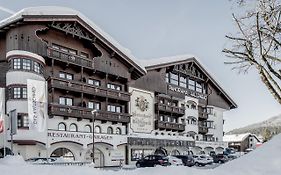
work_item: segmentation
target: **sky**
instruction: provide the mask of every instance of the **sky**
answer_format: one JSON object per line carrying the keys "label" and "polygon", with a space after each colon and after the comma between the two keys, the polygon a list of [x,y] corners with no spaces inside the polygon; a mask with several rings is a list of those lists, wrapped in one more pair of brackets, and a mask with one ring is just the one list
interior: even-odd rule
{"label": "sky", "polygon": [[271,117],[281,114],[281,106],[276,102],[262,83],[254,69],[250,70],[248,74],[240,74],[236,71],[231,70],[232,67],[223,63],[229,60],[221,51],[228,42],[225,37],[226,34],[235,33],[236,29],[231,16],[236,7],[232,1],[224,0],[209,1],[199,0],[85,0],[81,1],[73,0],[0,0],[0,20],[5,18],[15,11],[19,11],[23,8],[33,6],[63,6],[72,8],[81,12],[110,35],[122,45],[130,50],[133,55],[140,59],[150,59],[154,58],[188,54],[194,55],[201,60],[205,67],[210,72],[223,88],[233,99],[238,104],[238,108],[224,113],[225,122],[224,129],[225,131],[262,121]]}

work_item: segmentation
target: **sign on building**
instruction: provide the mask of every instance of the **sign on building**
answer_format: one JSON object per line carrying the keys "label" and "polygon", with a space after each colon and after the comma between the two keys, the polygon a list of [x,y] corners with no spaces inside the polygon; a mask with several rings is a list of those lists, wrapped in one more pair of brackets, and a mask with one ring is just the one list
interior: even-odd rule
{"label": "sign on building", "polygon": [[44,131],[46,127],[47,113],[47,102],[46,87],[46,83],[45,81],[41,81],[28,79],[27,82],[27,87],[28,107],[29,127],[30,130],[35,130],[40,132]]}
{"label": "sign on building", "polygon": [[130,110],[131,118],[130,127],[133,132],[138,133],[149,133],[153,130],[154,124],[154,94],[151,92],[138,89],[134,88],[130,88],[129,90],[131,93]]}

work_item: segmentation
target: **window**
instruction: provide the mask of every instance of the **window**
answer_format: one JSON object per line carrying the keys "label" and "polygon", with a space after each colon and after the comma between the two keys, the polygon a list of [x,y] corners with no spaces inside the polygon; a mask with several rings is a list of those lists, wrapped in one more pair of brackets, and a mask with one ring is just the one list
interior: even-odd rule
{"label": "window", "polygon": [[173,73],[170,73],[170,83],[178,86],[179,85],[178,80],[178,75]]}
{"label": "window", "polygon": [[59,123],[58,126],[58,130],[62,131],[66,131],[66,125],[63,123]]}
{"label": "window", "polygon": [[20,99],[21,97],[21,88],[19,87],[15,88],[13,88],[13,98],[16,99]]}
{"label": "window", "polygon": [[95,126],[95,133],[101,133],[101,127],[99,126]]}
{"label": "window", "polygon": [[65,79],[69,80],[73,80],[73,74],[66,73],[64,72],[60,72],[59,75],[59,77]]}
{"label": "window", "polygon": [[121,132],[121,128],[117,127],[116,129],[116,133],[117,135],[121,135],[122,133]]}
{"label": "window", "polygon": [[89,101],[88,104],[88,108],[93,109],[100,110],[100,103],[98,102],[93,102]]}
{"label": "window", "polygon": [[91,126],[89,125],[85,125],[84,129],[84,133],[85,132],[91,133],[92,131]]}
{"label": "window", "polygon": [[72,131],[77,132],[78,131],[77,126],[76,124],[72,123],[69,128],[69,131]]}
{"label": "window", "polygon": [[121,85],[119,85],[108,83],[107,86],[107,88],[120,91],[121,89]]}
{"label": "window", "polygon": [[113,128],[112,127],[108,127],[107,130],[107,134],[113,134]]}
{"label": "window", "polygon": [[121,113],[121,106],[109,105],[107,107],[107,111],[119,113]]}
{"label": "window", "polygon": [[31,60],[26,59],[22,59],[22,68],[25,70],[31,70]]}
{"label": "window", "polygon": [[169,83],[169,73],[166,73],[165,78],[166,82]]}
{"label": "window", "polygon": [[180,79],[180,86],[184,88],[187,88],[187,79],[186,78],[181,76]]}
{"label": "window", "polygon": [[13,59],[13,69],[21,69],[21,59]]}
{"label": "window", "polygon": [[72,106],[73,104],[73,99],[71,98],[64,97],[60,97],[59,100],[59,104],[64,105]]}
{"label": "window", "polygon": [[201,83],[197,82],[196,83],[196,91],[202,93],[203,93],[203,88]]}
{"label": "window", "polygon": [[88,79],[88,84],[98,86],[100,86],[100,81],[98,80],[92,79]]}
{"label": "window", "polygon": [[9,96],[13,99],[26,99],[27,97],[27,88],[25,87],[14,87],[10,89],[11,96]]}
{"label": "window", "polygon": [[18,128],[28,128],[29,126],[29,119],[27,114],[18,114],[17,119]]}
{"label": "window", "polygon": [[195,81],[190,79],[188,81],[188,89],[195,91]]}
{"label": "window", "polygon": [[27,98],[27,88],[23,87],[25,88],[21,88],[22,90],[22,98]]}
{"label": "window", "polygon": [[162,114],[160,117],[160,121],[164,121],[164,116]]}
{"label": "window", "polygon": [[36,73],[40,73],[40,67],[39,63],[35,62],[34,61],[33,68],[34,66],[34,70]]}
{"label": "window", "polygon": [[12,62],[13,66],[11,67],[16,70],[20,69],[29,71],[33,71],[37,73],[42,73],[43,71],[42,72],[43,68],[42,65],[32,60],[23,58],[14,58]]}

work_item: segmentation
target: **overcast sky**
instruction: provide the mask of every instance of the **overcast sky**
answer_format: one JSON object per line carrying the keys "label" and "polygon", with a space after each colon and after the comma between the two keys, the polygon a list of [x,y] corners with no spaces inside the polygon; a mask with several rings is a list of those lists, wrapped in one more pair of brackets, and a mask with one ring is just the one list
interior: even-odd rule
{"label": "overcast sky", "polygon": [[226,122],[224,127],[225,131],[264,120],[281,113],[281,107],[273,98],[260,81],[254,70],[252,70],[247,74],[238,74],[237,72],[231,71],[231,67],[223,64],[227,59],[221,51],[228,41],[223,37],[227,34],[235,32],[234,24],[231,18],[231,14],[233,10],[233,4],[227,0],[206,1],[200,0],[82,0],[23,0],[0,0],[0,20],[9,16],[13,11],[17,11],[25,7],[50,5],[70,7],[81,12],[108,33],[126,48],[130,49],[133,55],[140,59],[147,59],[185,54],[189,54],[197,56],[211,73],[215,75],[215,78],[225,90],[234,100],[238,104],[238,108],[225,113]]}

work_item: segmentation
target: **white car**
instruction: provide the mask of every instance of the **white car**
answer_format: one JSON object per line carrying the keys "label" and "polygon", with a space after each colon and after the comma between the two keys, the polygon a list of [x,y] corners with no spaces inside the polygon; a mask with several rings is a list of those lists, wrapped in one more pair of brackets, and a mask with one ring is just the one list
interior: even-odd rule
{"label": "white car", "polygon": [[168,159],[170,164],[172,165],[179,166],[183,165],[183,164],[182,160],[173,156],[167,156]]}
{"label": "white car", "polygon": [[207,155],[195,155],[193,156],[194,160],[196,166],[204,166],[210,164],[214,163],[213,162],[213,158],[211,156]]}

